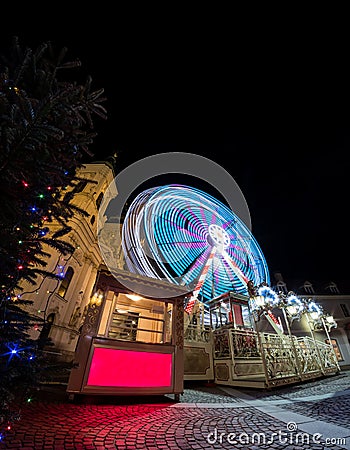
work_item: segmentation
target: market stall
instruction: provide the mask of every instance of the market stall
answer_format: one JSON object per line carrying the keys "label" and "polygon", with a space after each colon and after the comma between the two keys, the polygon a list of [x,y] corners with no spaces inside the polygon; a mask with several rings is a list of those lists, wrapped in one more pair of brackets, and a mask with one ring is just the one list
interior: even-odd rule
{"label": "market stall", "polygon": [[[177,399],[183,391],[183,347],[184,343],[183,328],[183,311],[184,299],[188,294],[187,290],[166,282],[120,271],[117,277],[103,270],[99,275],[88,308],[75,354],[75,366],[71,372],[67,389],[71,399],[77,394],[124,395],[149,395],[174,394]],[[149,295],[140,295],[126,288],[131,283],[143,286],[142,292],[149,292]]]}

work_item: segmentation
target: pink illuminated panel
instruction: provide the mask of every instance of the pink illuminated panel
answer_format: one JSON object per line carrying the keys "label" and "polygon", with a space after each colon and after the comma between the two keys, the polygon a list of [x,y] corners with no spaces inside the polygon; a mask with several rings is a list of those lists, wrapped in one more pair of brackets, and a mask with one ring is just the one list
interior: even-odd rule
{"label": "pink illuminated panel", "polygon": [[97,386],[134,387],[150,387],[171,386],[172,378],[172,354],[148,352],[134,351],[105,348],[95,348],[93,355],[87,384]]}

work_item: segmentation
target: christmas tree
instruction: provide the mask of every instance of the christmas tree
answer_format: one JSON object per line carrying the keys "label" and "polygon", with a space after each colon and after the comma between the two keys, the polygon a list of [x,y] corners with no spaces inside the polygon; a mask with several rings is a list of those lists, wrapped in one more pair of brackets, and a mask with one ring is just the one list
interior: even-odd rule
{"label": "christmas tree", "polygon": [[[22,401],[28,401],[39,376],[41,367],[45,364],[43,354],[39,351],[43,344],[32,340],[28,332],[38,318],[34,319],[22,308],[26,301],[18,294],[22,280],[34,284],[38,275],[56,277],[60,275],[45,270],[50,253],[46,248],[54,248],[65,256],[75,250],[63,237],[70,231],[68,221],[75,214],[87,214],[71,202],[80,180],[75,171],[83,165],[84,158],[92,156],[89,149],[96,136],[94,117],[106,119],[104,104],[103,89],[93,90],[91,76],[82,83],[69,76],[81,66],[79,60],[66,61],[67,48],[56,50],[50,41],[44,42],[34,49],[22,46],[17,37],[0,58],[0,268],[0,436],[19,418]],[[60,224],[59,228],[49,228],[52,221]]]}

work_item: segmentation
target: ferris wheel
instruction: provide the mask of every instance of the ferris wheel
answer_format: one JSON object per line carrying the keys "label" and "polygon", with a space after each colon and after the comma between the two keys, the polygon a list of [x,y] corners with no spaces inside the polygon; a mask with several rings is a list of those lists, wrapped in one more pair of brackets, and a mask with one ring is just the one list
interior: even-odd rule
{"label": "ferris wheel", "polygon": [[250,279],[256,286],[264,282],[269,283],[269,272],[264,256],[257,242],[249,229],[239,217],[225,205],[210,195],[196,188],[182,185],[167,185],[147,189],[135,198],[127,211],[122,230],[122,246],[128,269],[132,272],[154,278],[164,279],[170,282],[191,287],[192,295],[186,307],[188,313],[197,299],[205,304],[214,297],[229,291],[247,295],[247,283]]}

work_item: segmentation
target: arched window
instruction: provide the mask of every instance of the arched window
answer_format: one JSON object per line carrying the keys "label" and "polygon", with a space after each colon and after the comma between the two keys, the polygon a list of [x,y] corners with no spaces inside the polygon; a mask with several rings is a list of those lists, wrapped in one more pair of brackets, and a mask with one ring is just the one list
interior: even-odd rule
{"label": "arched window", "polygon": [[337,285],[335,285],[337,284],[331,281],[326,287],[326,290],[328,290],[332,293],[337,294],[339,294],[339,290]]}
{"label": "arched window", "polygon": [[276,285],[277,289],[277,291],[283,291],[281,292],[287,293],[287,287],[285,282],[281,280],[279,280]]}
{"label": "arched window", "polygon": [[304,288],[305,293],[312,294],[316,293],[315,292],[313,286],[310,281],[305,281],[303,285],[303,290]]}
{"label": "arched window", "polygon": [[98,196],[96,200],[96,206],[98,210],[100,206],[103,198],[104,193],[102,191]]}
{"label": "arched window", "polygon": [[73,276],[74,272],[74,271],[72,267],[68,267],[65,275],[62,281],[58,290],[58,295],[61,295],[59,296],[64,297],[67,291]]}

